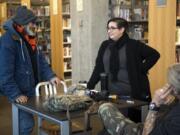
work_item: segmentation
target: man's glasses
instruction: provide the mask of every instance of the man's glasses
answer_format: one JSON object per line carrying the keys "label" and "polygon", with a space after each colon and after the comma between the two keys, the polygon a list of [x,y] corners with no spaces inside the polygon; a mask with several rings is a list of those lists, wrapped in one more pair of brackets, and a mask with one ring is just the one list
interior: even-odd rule
{"label": "man's glasses", "polygon": [[113,27],[107,27],[107,30],[111,30],[120,29],[116,27],[111,26]]}

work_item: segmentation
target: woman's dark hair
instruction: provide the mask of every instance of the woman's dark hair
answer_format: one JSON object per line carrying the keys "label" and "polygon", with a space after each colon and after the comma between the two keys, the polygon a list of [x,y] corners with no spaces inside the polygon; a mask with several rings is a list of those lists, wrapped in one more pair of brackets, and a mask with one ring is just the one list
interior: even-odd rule
{"label": "woman's dark hair", "polygon": [[112,19],[108,20],[107,25],[108,28],[108,24],[111,22],[116,22],[117,24],[117,26],[119,29],[123,27],[125,28],[125,31],[127,31],[128,27],[128,23],[125,19],[116,17],[117,18],[110,18]]}

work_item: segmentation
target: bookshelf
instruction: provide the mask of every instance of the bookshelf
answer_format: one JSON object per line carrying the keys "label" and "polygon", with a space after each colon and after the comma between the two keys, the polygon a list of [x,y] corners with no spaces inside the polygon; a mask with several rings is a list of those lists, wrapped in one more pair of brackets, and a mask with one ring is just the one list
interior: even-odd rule
{"label": "bookshelf", "polygon": [[0,3],[0,37],[4,32],[4,31],[2,27],[4,22],[6,21],[13,16],[16,12],[17,7],[21,5],[20,1],[14,0],[16,1],[8,1]]}
{"label": "bookshelf", "polygon": [[50,31],[51,33],[50,26],[50,13],[49,2],[47,1],[31,1],[31,8],[38,18],[37,23],[36,21],[37,27],[38,42],[38,46],[40,50],[41,50],[44,55],[46,59],[50,66],[51,64],[51,48]]}
{"label": "bookshelf", "polygon": [[64,75],[64,79],[66,83],[70,84],[72,80],[71,81],[72,75],[72,69],[71,62],[72,64],[71,60],[72,58],[71,41],[71,24],[70,7],[70,0],[62,0],[62,23],[63,39],[63,59]]}
{"label": "bookshelf", "polygon": [[109,16],[110,18],[115,17],[120,17],[126,19],[129,23],[129,30],[128,32],[130,37],[134,39],[139,40],[145,43],[148,43],[148,2],[150,1],[146,0],[122,0],[110,0],[109,3]]}

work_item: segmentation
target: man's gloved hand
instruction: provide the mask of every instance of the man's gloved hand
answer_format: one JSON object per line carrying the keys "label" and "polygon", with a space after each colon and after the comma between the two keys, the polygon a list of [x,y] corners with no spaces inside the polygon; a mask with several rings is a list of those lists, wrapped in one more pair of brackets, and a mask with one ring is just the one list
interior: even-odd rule
{"label": "man's gloved hand", "polygon": [[28,97],[24,95],[21,95],[15,99],[16,103],[22,104],[27,103],[28,99]]}

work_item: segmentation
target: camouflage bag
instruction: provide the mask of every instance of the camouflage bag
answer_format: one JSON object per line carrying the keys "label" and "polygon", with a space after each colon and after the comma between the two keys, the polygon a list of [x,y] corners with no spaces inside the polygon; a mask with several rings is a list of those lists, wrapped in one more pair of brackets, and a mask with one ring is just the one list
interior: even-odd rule
{"label": "camouflage bag", "polygon": [[44,109],[52,112],[67,111],[67,110],[72,111],[83,109],[84,109],[90,106],[92,102],[92,101],[89,97],[85,96],[71,95],[57,95],[59,96],[55,96],[51,97],[44,102],[43,105]]}

